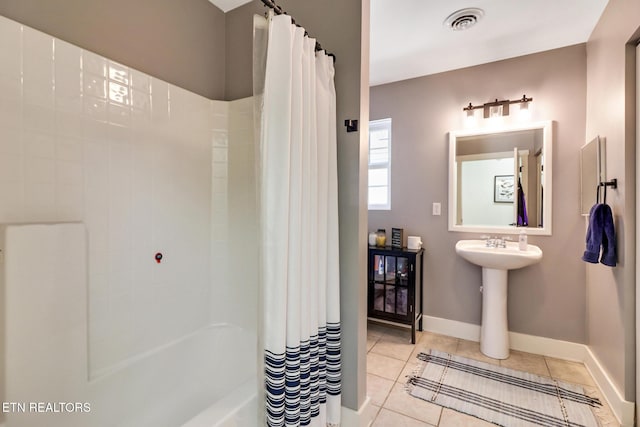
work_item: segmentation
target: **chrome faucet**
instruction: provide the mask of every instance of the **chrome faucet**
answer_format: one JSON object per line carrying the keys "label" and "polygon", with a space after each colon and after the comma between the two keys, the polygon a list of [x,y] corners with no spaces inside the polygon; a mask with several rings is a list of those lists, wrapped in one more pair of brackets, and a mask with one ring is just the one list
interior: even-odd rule
{"label": "chrome faucet", "polygon": [[485,246],[488,247],[496,247],[496,242],[494,237],[488,236],[482,236],[482,237],[485,241]]}
{"label": "chrome faucet", "polygon": [[485,246],[487,247],[498,248],[506,248],[506,241],[511,239],[501,236],[497,236],[493,237],[489,236],[482,236],[484,237],[486,242]]}

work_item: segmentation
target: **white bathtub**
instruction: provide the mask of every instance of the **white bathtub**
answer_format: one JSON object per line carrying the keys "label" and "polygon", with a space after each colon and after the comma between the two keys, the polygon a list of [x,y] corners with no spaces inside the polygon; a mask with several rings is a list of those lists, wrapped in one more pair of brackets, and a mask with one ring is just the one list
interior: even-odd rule
{"label": "white bathtub", "polygon": [[186,423],[181,427],[257,427],[258,423],[257,386],[255,377],[246,382]]}
{"label": "white bathtub", "polygon": [[[113,425],[113,411],[130,413],[116,425],[136,427],[149,426],[184,427],[257,427],[257,423],[238,423],[235,419],[246,419],[250,415],[243,413],[242,406],[256,418],[256,348],[255,335],[239,327],[226,324],[216,324],[203,329],[171,344],[121,370],[104,378],[106,392],[103,398],[111,402],[109,413],[109,425]],[[97,388],[103,388],[99,379],[93,385]],[[252,395],[254,402],[250,409]]]}
{"label": "white bathtub", "polygon": [[[82,224],[8,226],[0,232],[0,247],[6,255],[0,274],[5,277],[0,283],[0,299],[4,297],[5,342],[0,341],[0,373],[5,373],[0,395],[4,402],[29,403],[67,402],[80,404],[81,411],[32,411],[18,410],[0,414],[0,422],[9,427],[174,427],[182,425],[200,414],[212,413],[208,427],[223,425],[240,426],[234,418],[246,418],[239,409],[241,403],[251,406],[245,396],[256,394],[255,380],[257,368],[257,348],[255,332],[224,323],[205,326],[170,342],[131,357],[103,370],[89,378],[88,335],[86,253],[86,231]],[[246,400],[232,404],[228,402],[233,395]],[[224,419],[230,424],[218,424]],[[32,260],[38,260],[36,269]]]}
{"label": "white bathtub", "polygon": [[[46,415],[40,414],[7,414],[6,427],[38,427],[45,425],[52,427],[153,427],[257,427],[256,384],[256,364],[254,335],[236,326],[222,324],[209,326],[122,366],[94,380],[89,381],[68,395],[67,401],[90,402],[91,413]],[[38,401],[59,401],[57,391],[44,396],[33,389],[24,393],[25,398],[16,401],[28,401],[35,396]],[[49,384],[55,390],[59,390],[59,385]]]}

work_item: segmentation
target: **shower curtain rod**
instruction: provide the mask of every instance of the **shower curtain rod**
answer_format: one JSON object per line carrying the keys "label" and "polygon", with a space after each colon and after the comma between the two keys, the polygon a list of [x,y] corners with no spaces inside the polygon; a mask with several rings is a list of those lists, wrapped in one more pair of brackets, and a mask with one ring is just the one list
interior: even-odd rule
{"label": "shower curtain rod", "polygon": [[[272,9],[278,15],[284,14],[285,15],[289,15],[285,11],[272,0],[261,0],[264,5]],[[316,40],[315,48],[315,52],[323,50],[323,49],[319,42]],[[336,55],[325,50],[326,55],[332,57],[334,64],[336,61]],[[300,28],[300,25],[296,24],[295,19],[291,16],[292,23]],[[308,36],[309,34],[305,31],[305,35]]]}

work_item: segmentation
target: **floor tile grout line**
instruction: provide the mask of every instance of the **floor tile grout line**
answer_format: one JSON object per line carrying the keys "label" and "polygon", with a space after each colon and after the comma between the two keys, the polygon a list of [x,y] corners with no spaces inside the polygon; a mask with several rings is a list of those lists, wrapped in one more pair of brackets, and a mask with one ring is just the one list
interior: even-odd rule
{"label": "floor tile grout line", "polygon": [[[391,409],[387,407],[380,407],[380,410],[384,409],[386,410],[402,416],[419,422],[426,425],[432,425],[432,424],[414,417],[410,415]],[[439,424],[442,411],[443,407],[441,407],[440,410],[440,415],[438,418],[438,424],[434,425],[437,427]]]}

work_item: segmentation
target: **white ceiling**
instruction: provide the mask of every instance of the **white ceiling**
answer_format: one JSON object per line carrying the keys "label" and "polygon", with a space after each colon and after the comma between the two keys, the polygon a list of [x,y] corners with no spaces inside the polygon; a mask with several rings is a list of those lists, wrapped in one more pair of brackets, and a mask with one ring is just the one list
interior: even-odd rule
{"label": "white ceiling", "polygon": [[[586,42],[609,0],[378,0],[371,0],[370,85],[376,85],[476,65],[580,43]],[[444,20],[453,12],[466,7],[476,7],[484,10],[484,16],[476,25],[465,31],[453,31],[443,25]]]}
{"label": "white ceiling", "polygon": [[[371,0],[370,82],[372,86],[500,60],[571,45],[587,41],[606,5],[609,0]],[[442,24],[452,12],[468,7],[484,9],[484,15],[477,25],[465,31],[453,31]],[[209,0],[225,12],[246,3],[251,0]]]}
{"label": "white ceiling", "polygon": [[208,0],[224,12],[227,12],[238,7],[250,2],[252,0]]}

